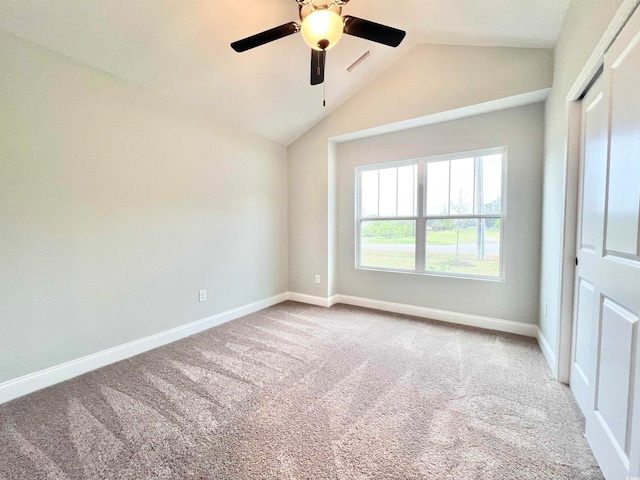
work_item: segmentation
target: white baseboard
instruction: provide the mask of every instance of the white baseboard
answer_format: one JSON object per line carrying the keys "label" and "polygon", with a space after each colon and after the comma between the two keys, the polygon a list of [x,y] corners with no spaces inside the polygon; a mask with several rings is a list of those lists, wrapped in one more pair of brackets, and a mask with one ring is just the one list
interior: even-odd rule
{"label": "white baseboard", "polygon": [[537,336],[537,326],[532,324],[525,323],[470,314],[437,309],[406,304],[397,303],[344,295],[339,295],[339,303],[364,307],[436,320],[451,323],[498,331],[533,337]]}
{"label": "white baseboard", "polygon": [[77,359],[8,381],[0,384],[0,404],[41,389],[64,381],[96,369],[131,357],[181,339],[254,312],[282,302],[289,298],[289,292],[281,294],[199,320],[133,341]]}
{"label": "white baseboard", "polygon": [[538,328],[536,337],[541,350],[545,358],[548,363],[555,378],[557,378],[556,357],[547,340],[543,334],[540,328]]}
{"label": "white baseboard", "polygon": [[537,325],[507,320],[449,311],[417,306],[339,294],[329,298],[318,297],[293,292],[289,292],[289,300],[325,307],[329,307],[337,303],[359,306],[374,309],[432,319],[457,324],[522,335],[536,338],[538,334],[538,329]]}
{"label": "white baseboard", "polygon": [[288,300],[324,307],[330,307],[337,303],[339,295],[335,295],[328,298],[293,292],[288,292]]}

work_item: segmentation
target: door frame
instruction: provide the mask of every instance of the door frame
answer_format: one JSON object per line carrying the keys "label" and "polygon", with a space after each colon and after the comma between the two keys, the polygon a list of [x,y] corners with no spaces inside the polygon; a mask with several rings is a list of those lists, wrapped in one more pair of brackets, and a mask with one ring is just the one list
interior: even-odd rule
{"label": "door frame", "polygon": [[640,4],[640,0],[624,0],[566,96],[567,133],[565,146],[566,150],[562,201],[563,205],[561,249],[562,253],[559,271],[559,318],[556,335],[555,365],[552,365],[553,374],[559,382],[569,384],[571,358],[574,300],[574,288],[577,228],[578,197],[581,125],[581,99],[603,67],[605,54],[628,20]]}

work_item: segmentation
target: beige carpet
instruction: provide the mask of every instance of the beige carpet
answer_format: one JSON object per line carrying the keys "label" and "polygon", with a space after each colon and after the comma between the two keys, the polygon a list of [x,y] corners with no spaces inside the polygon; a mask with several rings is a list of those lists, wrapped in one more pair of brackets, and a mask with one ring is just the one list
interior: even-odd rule
{"label": "beige carpet", "polygon": [[603,478],[583,437],[580,415],[568,388],[555,382],[534,339],[463,328],[397,315],[344,306],[328,309],[287,302],[1,406],[0,411],[0,479],[397,479],[598,479]]}

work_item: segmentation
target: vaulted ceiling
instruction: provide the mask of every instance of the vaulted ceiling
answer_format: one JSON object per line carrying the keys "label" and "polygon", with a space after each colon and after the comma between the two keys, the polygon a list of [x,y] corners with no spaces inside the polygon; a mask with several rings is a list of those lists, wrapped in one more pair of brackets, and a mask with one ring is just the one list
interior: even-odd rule
{"label": "vaulted ceiling", "polygon": [[[299,21],[297,2],[291,0],[0,0],[0,28],[52,50],[242,127],[284,145],[288,145],[387,68],[418,43],[552,48],[559,33],[569,0],[351,0],[343,9],[343,13],[407,30],[407,37],[401,46],[396,49],[346,35],[336,47],[328,51],[325,85],[309,85],[310,51],[300,35],[293,35],[240,54],[234,52],[228,45],[233,41],[290,21]],[[351,73],[345,69],[368,50],[370,57]],[[327,107],[321,106],[325,86]]]}

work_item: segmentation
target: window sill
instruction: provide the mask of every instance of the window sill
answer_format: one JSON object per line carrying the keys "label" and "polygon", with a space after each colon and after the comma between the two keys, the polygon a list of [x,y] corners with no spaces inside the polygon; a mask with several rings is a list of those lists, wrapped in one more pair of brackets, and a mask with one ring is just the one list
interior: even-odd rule
{"label": "window sill", "polygon": [[501,283],[505,282],[504,276],[497,277],[495,276],[469,275],[458,273],[452,273],[429,271],[422,272],[413,270],[393,269],[380,267],[362,266],[355,266],[356,271],[357,270],[379,272],[386,273],[407,274],[412,275],[433,277],[448,278],[467,280],[476,280]]}

